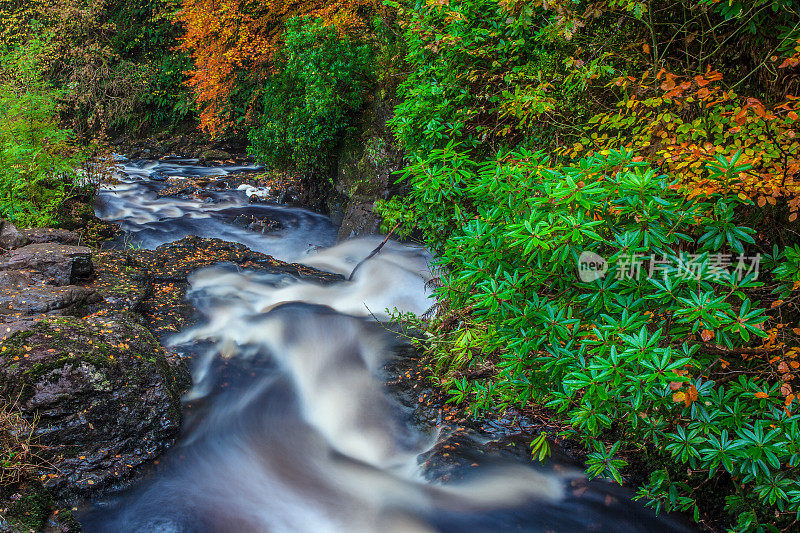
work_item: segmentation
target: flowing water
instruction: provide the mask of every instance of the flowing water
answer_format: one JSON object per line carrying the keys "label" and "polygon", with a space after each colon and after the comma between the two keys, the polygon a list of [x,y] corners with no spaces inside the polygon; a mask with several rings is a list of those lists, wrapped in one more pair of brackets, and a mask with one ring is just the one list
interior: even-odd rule
{"label": "flowing water", "polygon": [[[86,530],[113,533],[154,531],[177,532],[658,531],[680,531],[684,528],[656,517],[604,482],[584,484],[575,468],[545,468],[503,457],[482,460],[480,466],[459,473],[457,483],[430,483],[425,479],[419,458],[443,436],[437,428],[412,423],[411,411],[383,388],[384,365],[398,354],[401,341],[379,323],[388,308],[422,315],[431,305],[425,283],[430,279],[427,254],[422,249],[390,242],[379,254],[358,268],[353,280],[323,286],[287,276],[235,270],[222,265],[193,273],[188,295],[203,318],[196,325],[165,341],[193,355],[194,388],[187,396],[187,415],[181,439],[155,470],[135,486],[100,502],[81,519]],[[125,163],[122,183],[100,192],[97,213],[122,225],[128,242],[149,248],[190,235],[223,238],[276,257],[347,275],[377,245],[377,239],[355,240],[334,246],[336,231],[327,218],[305,210],[274,205],[250,205],[241,191],[208,191],[203,199],[159,198],[160,176],[188,177],[241,172],[242,168],[208,169],[185,161]],[[268,234],[244,230],[232,222],[243,214],[278,220],[280,229]],[[479,449],[479,435],[467,437]],[[582,491],[571,490],[578,481]]]}

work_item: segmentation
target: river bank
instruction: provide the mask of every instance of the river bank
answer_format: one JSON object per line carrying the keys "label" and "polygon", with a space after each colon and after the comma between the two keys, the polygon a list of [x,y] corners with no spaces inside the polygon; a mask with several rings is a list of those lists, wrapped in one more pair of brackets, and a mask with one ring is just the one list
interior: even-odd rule
{"label": "river bank", "polygon": [[[485,529],[500,523],[535,529],[547,523],[565,531],[626,523],[633,529],[681,527],[653,518],[650,512],[628,502],[628,495],[601,482],[585,483],[575,462],[557,455],[546,469],[532,464],[526,445],[541,427],[531,419],[509,415],[498,421],[468,422],[444,402],[444,395],[427,384],[423,355],[410,349],[384,330],[348,317],[367,316],[398,305],[422,313],[427,307],[422,280],[408,264],[420,251],[391,246],[352,283],[343,281],[375,243],[348,245],[331,254],[313,254],[336,243],[338,228],[311,211],[252,200],[243,181],[251,179],[246,165],[211,167],[171,160],[127,163],[119,184],[100,192],[96,206],[99,214],[121,228],[103,247],[85,248],[78,234],[57,230],[26,232],[4,225],[9,251],[0,258],[2,273],[9,278],[2,354],[4,397],[15,397],[17,413],[34,429],[34,464],[2,501],[7,527],[13,530],[78,531],[72,509],[80,510],[88,531],[118,528],[133,520],[119,509],[145,509],[136,520],[160,517],[144,494],[159,488],[159,479],[182,479],[186,472],[198,473],[173,456],[161,458],[176,442],[197,440],[198,420],[208,420],[229,403],[216,401],[228,386],[238,393],[261,390],[260,374],[280,380],[269,362],[230,348],[253,345],[254,339],[224,338],[234,332],[259,332],[248,324],[262,315],[251,310],[276,309],[275,321],[298,328],[301,336],[316,340],[311,365],[288,372],[295,384],[320,371],[318,384],[307,391],[300,385],[304,408],[329,415],[322,420],[295,415],[275,411],[271,424],[250,426],[243,437],[268,440],[281,449],[291,442],[301,448],[316,431],[337,451],[379,467],[372,474],[404,490],[393,494],[406,516],[442,531],[474,523]],[[373,455],[387,442],[381,429],[377,441],[351,440],[349,425],[358,420],[359,436],[371,419],[341,417],[355,407],[346,398],[361,398],[352,385],[334,389],[334,411],[320,403],[317,391],[336,383],[336,366],[353,365],[339,333],[353,327],[359,353],[373,353],[375,342],[384,347],[366,369],[377,374],[389,391],[385,399],[380,386],[367,404],[376,427],[401,434],[388,458],[414,450],[412,464],[419,465],[421,478],[436,484],[478,479],[498,465],[527,465],[536,481],[525,488],[544,492],[529,495],[536,504],[522,513],[512,499],[499,506],[480,495],[460,502],[462,496],[440,494],[394,473]],[[214,355],[208,375],[197,371],[205,352],[170,340],[177,332],[191,332],[196,324],[217,324],[217,330],[190,338]],[[196,520],[211,529],[221,529],[237,504],[227,496],[233,510]],[[209,396],[197,388],[206,375],[214,376],[222,391]],[[328,461],[311,447],[306,455],[284,452],[301,462]],[[293,439],[276,441],[275,427],[302,429]],[[438,516],[407,500],[412,493],[433,505]],[[242,471],[243,464],[223,462],[216,475]],[[288,392],[280,387],[259,399],[267,405]],[[263,518],[241,519],[244,529],[264,527]],[[192,501],[201,495],[183,489],[166,493]],[[289,338],[278,352],[295,353],[297,341]],[[330,356],[329,365],[317,369],[313,361]],[[292,301],[307,307],[279,311]],[[222,433],[214,429],[214,442],[227,442]],[[303,258],[307,265],[275,258]],[[189,380],[189,360],[194,368],[194,387]],[[250,406],[237,414],[250,421]],[[246,313],[232,318],[219,309]],[[386,505],[368,497],[372,509]],[[353,375],[367,375],[358,363]],[[343,465],[324,463],[338,472]],[[224,270],[206,269],[225,263]]]}

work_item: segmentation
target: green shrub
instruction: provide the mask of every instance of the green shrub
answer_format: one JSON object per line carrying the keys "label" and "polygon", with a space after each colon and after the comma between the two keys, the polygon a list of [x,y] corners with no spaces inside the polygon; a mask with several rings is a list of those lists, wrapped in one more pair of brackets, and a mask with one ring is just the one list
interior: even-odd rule
{"label": "green shrub", "polygon": [[408,20],[404,27],[410,73],[397,92],[401,98],[392,125],[399,142],[410,154],[424,153],[454,140],[471,149],[474,155],[491,157],[498,149],[519,146],[553,151],[562,139],[573,137],[603,96],[587,98],[587,90],[601,88],[614,76],[623,75],[628,63],[606,49],[619,42],[628,45],[628,37],[615,25],[594,22],[590,56],[585,58],[586,44],[577,37],[570,41],[552,36],[556,13],[545,6],[519,0],[453,0],[443,4],[415,0],[404,15]]}
{"label": "green shrub", "polygon": [[59,111],[62,122],[69,125],[81,139],[89,139],[115,133],[139,134],[158,127],[179,126],[191,120],[194,107],[184,72],[190,69],[191,61],[186,53],[176,50],[177,38],[182,28],[172,22],[181,7],[181,0],[48,0],[20,1],[0,1],[0,19],[4,26],[0,31],[0,47],[24,46],[29,40],[48,34],[49,50],[39,58],[44,78],[56,88],[61,89]]}
{"label": "green shrub", "polygon": [[364,89],[368,86],[372,52],[368,45],[358,43],[349,38],[337,36],[335,28],[323,25],[321,21],[304,18],[294,18],[287,22],[285,45],[279,54],[275,74],[267,81],[264,91],[263,110],[259,126],[249,133],[250,150],[260,161],[281,169],[303,169],[328,170],[336,147],[345,129],[352,124],[352,114],[362,106]]}
{"label": "green shrub", "polygon": [[[587,462],[588,473],[622,480],[626,461],[614,455],[640,454],[655,472],[639,494],[658,506],[701,513],[697,503],[708,491],[725,500],[730,513],[739,516],[739,529],[748,529],[759,521],[789,525],[800,514],[800,419],[797,401],[773,369],[774,357],[788,362],[797,360],[791,349],[776,347],[770,328],[777,326],[754,297],[760,285],[751,260],[737,262],[753,248],[753,230],[738,226],[733,217],[736,201],[719,197],[687,199],[667,177],[645,163],[632,163],[633,153],[613,152],[607,156],[593,155],[566,167],[551,167],[541,153],[515,151],[479,164],[452,144],[415,160],[405,173],[412,190],[405,200],[382,206],[389,226],[400,219],[415,222],[438,252],[442,283],[437,297],[460,317],[458,328],[444,332],[436,347],[437,367],[446,374],[452,401],[463,404],[473,413],[533,404],[554,408],[592,452]],[[608,260],[609,269],[604,278],[587,283],[579,280],[578,261],[583,252],[593,252]],[[493,368],[493,377],[469,380],[461,368]],[[783,267],[786,279],[796,274],[792,268]],[[651,258],[657,272],[648,276]],[[632,258],[642,262],[637,276],[636,270]],[[711,174],[727,170],[709,166]],[[733,262],[722,270],[723,258]]]}
{"label": "green shrub", "polygon": [[0,76],[0,217],[7,218],[22,226],[48,225],[54,223],[57,209],[69,195],[75,184],[75,169],[84,159],[74,145],[72,131],[59,127],[57,113],[57,102],[61,93],[43,79],[37,58],[47,52],[47,43],[35,40],[1,57],[2,69]]}

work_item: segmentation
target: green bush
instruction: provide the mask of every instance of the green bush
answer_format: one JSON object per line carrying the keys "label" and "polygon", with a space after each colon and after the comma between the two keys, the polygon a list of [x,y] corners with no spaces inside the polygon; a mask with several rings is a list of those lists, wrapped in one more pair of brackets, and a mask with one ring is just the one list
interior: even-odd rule
{"label": "green bush", "polygon": [[365,89],[368,85],[372,55],[369,45],[358,43],[349,38],[337,36],[335,28],[323,25],[321,21],[304,18],[294,18],[287,22],[285,42],[277,60],[276,72],[267,82],[264,90],[263,111],[259,125],[249,133],[250,151],[260,161],[280,169],[302,169],[327,170],[332,161],[335,149],[346,128],[352,124],[352,114],[361,107]]}
{"label": "green bush", "polygon": [[57,115],[57,102],[61,93],[43,80],[37,58],[47,51],[47,43],[36,40],[1,56],[2,69],[0,76],[0,217],[7,218],[22,226],[48,225],[55,222],[57,209],[71,193],[75,183],[75,169],[84,159],[74,145],[72,131],[59,127]]}
{"label": "green bush", "polygon": [[[701,513],[697,501],[707,490],[722,499],[744,530],[761,520],[788,525],[800,514],[800,418],[796,399],[785,402],[781,381],[762,368],[770,352],[766,312],[752,296],[760,287],[750,261],[736,262],[754,244],[753,231],[735,224],[733,201],[720,197],[687,199],[669,180],[647,164],[632,162],[633,154],[622,152],[591,156],[567,167],[551,167],[541,153],[516,151],[478,165],[453,144],[416,160],[406,171],[411,191],[403,203],[416,208],[411,212],[399,203],[383,205],[388,224],[412,217],[438,251],[442,283],[438,296],[448,309],[461,310],[460,326],[439,338],[436,353],[438,371],[446,373],[452,402],[463,403],[474,413],[533,403],[556,409],[590,450],[588,473],[623,480],[625,461],[613,455],[639,453],[655,472],[639,494],[660,507]],[[578,276],[578,260],[583,252],[594,252],[608,260],[609,270],[603,279],[583,283]],[[469,380],[461,368],[493,368],[492,378]],[[733,264],[722,270],[720,259],[729,257]],[[649,259],[658,269],[648,276]],[[633,258],[642,262],[637,276],[635,270]]]}
{"label": "green bush", "polygon": [[[377,204],[387,229],[401,223],[401,234],[417,231],[439,259],[438,315],[427,327],[432,372],[450,394],[450,401],[476,415],[510,408],[550,410],[587,449],[587,473],[639,484],[639,494],[658,509],[686,510],[705,523],[724,524],[723,502],[730,514],[728,525],[738,530],[794,530],[800,522],[800,435],[796,379],[800,378],[800,252],[794,227],[775,228],[769,213],[734,195],[680,189],[681,168],[645,163],[676,125],[662,114],[647,123],[654,128],[640,153],[608,151],[631,141],[622,134],[615,146],[602,146],[579,161],[546,159],[581,138],[590,117],[620,103],[614,87],[671,69],[701,85],[705,71],[730,70],[746,96],[784,98],[794,78],[754,75],[771,62],[797,64],[776,54],[795,32],[796,2],[765,0],[752,5],[739,2],[708,8],[703,1],[685,3],[624,1],[585,3],[556,0],[541,6],[520,0],[453,0],[446,3],[415,2],[403,13],[409,75],[398,91],[401,100],[391,125],[411,161],[402,176],[409,195]],[[716,147],[712,142],[703,147],[715,156],[692,167],[709,182],[742,178],[751,167],[735,159],[761,157],[734,143]],[[579,279],[579,259],[585,251],[603,256],[611,267],[603,278],[588,283]],[[710,119],[690,105],[678,110],[686,121]],[[547,456],[546,440],[540,436],[531,444],[535,456]],[[763,253],[759,278],[748,271],[757,252]],[[620,120],[631,126],[630,106],[623,106]],[[691,38],[675,38],[678,26]]]}
{"label": "green bush", "polygon": [[553,151],[562,139],[573,137],[603,97],[587,97],[587,89],[601,88],[615,76],[623,75],[629,63],[605,50],[611,45],[629,40],[615,25],[594,23],[590,57],[583,58],[586,44],[577,38],[569,41],[552,36],[554,11],[535,3],[518,0],[453,0],[445,4],[414,1],[404,15],[408,20],[404,27],[410,73],[397,92],[401,98],[392,125],[399,142],[409,153],[423,153],[454,140],[471,149],[475,157],[491,155],[499,149],[517,146]]}

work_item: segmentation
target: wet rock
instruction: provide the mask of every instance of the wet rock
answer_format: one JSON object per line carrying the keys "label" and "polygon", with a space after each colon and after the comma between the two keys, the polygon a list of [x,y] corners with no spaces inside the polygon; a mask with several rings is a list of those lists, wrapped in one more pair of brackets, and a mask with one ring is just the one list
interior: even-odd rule
{"label": "wet rock", "polygon": [[301,195],[300,191],[294,188],[288,188],[283,190],[278,198],[278,203],[282,204],[286,204],[296,202],[300,199]]}
{"label": "wet rock", "polygon": [[195,310],[186,298],[189,275],[196,270],[221,263],[233,264],[240,268],[293,276],[302,279],[309,279],[321,284],[340,281],[344,279],[341,275],[324,272],[303,265],[286,263],[268,255],[253,251],[243,245],[216,239],[206,239],[198,237],[187,237],[178,241],[160,246],[154,250],[137,250],[128,252],[136,262],[147,287],[147,295],[136,309],[142,313],[150,330],[159,338],[174,333],[187,325],[196,315]]}
{"label": "wet rock", "polygon": [[312,280],[320,284],[336,282],[344,279],[341,275],[324,272],[299,264],[289,264],[264,254],[250,250],[244,245],[213,239],[190,236],[175,242],[162,245],[154,250],[141,250],[130,252],[139,265],[148,284],[147,295],[139,307],[147,322],[150,330],[159,337],[173,333],[183,328],[195,315],[195,310],[185,297],[188,284],[188,276],[196,270],[221,263],[233,264],[240,268],[293,276],[302,279]]}
{"label": "wet rock", "polygon": [[[555,436],[565,428],[553,425],[545,418],[530,416],[510,408],[495,416],[486,416],[477,420],[468,418],[466,412],[447,402],[449,395],[443,390],[431,384],[424,353],[421,349],[412,345],[402,345],[396,350],[397,357],[384,366],[383,375],[386,390],[395,398],[406,414],[408,423],[419,431],[437,436],[432,446],[418,457],[421,474],[430,482],[445,483],[467,477],[479,467],[500,464],[529,464],[542,468],[532,460],[529,445],[542,431]],[[561,438],[556,442],[550,441],[553,463],[561,468],[581,468],[579,459]],[[403,335],[422,340],[419,331],[403,331]]]}
{"label": "wet rock", "polygon": [[158,197],[176,197],[186,199],[190,198],[200,190],[195,184],[186,180],[169,180],[169,185],[163,189],[159,189],[156,193]]}
{"label": "wet rock", "polygon": [[241,215],[235,219],[234,218],[233,224],[248,230],[262,234],[281,230],[283,227],[282,223],[278,220],[267,218],[265,217],[259,218],[252,215]]}
{"label": "wet rock", "polygon": [[364,198],[360,199],[352,199],[348,205],[338,235],[340,241],[356,237],[377,234],[380,229],[381,218],[373,211],[374,199]]}
{"label": "wet rock", "polygon": [[181,417],[180,394],[187,384],[188,376],[184,368],[171,367],[164,351],[133,314],[121,312],[84,318],[64,317],[41,320],[25,330],[18,331],[3,340],[0,356],[0,390],[5,401],[16,399],[23,417],[35,422],[35,434],[40,444],[46,447],[41,453],[43,459],[55,467],[43,472],[44,486],[59,499],[81,496],[129,478],[135,469],[164,451],[174,440],[180,428]]}
{"label": "wet rock", "polygon": [[11,222],[0,218],[0,248],[8,250],[24,246],[29,242],[28,238]]}
{"label": "wet rock", "polygon": [[232,158],[231,154],[222,150],[218,150],[213,149],[204,151],[199,155],[198,159],[200,163],[206,163],[212,161],[221,161],[233,159]]}
{"label": "wet rock", "polygon": [[43,277],[38,272],[8,271],[0,271],[0,320],[5,316],[19,316],[32,315],[56,312],[62,314],[73,312],[82,305],[101,301],[102,297],[93,289],[73,285],[56,287],[45,283]]}
{"label": "wet rock", "polygon": [[33,228],[23,230],[24,236],[28,238],[29,242],[33,244],[46,243],[58,243],[70,245],[76,245],[80,242],[80,237],[77,233],[65,229],[49,228]]}
{"label": "wet rock", "polygon": [[338,281],[344,279],[340,275],[323,272],[300,264],[291,264],[276,259],[271,256],[251,250],[242,244],[233,243],[214,238],[205,238],[190,236],[175,242],[162,245],[154,250],[137,250],[134,255],[153,279],[175,281],[185,281],[189,275],[196,270],[219,263],[232,263],[243,268],[290,274],[302,279],[312,279],[322,282]]}
{"label": "wet rock", "polygon": [[94,253],[93,258],[96,274],[89,286],[100,294],[105,300],[98,306],[106,309],[127,310],[136,310],[144,299],[147,293],[147,279],[138,262],[130,252],[122,252],[118,250],[104,250]]}
{"label": "wet rock", "polygon": [[0,287],[11,290],[18,290],[32,286],[45,283],[46,281],[43,275],[36,271],[9,270],[5,271],[0,271]]}
{"label": "wet rock", "polygon": [[83,278],[90,276],[92,272],[91,251],[88,247],[66,245],[58,243],[38,243],[17,248],[4,256],[0,257],[0,270],[36,270],[57,285],[67,285]]}

